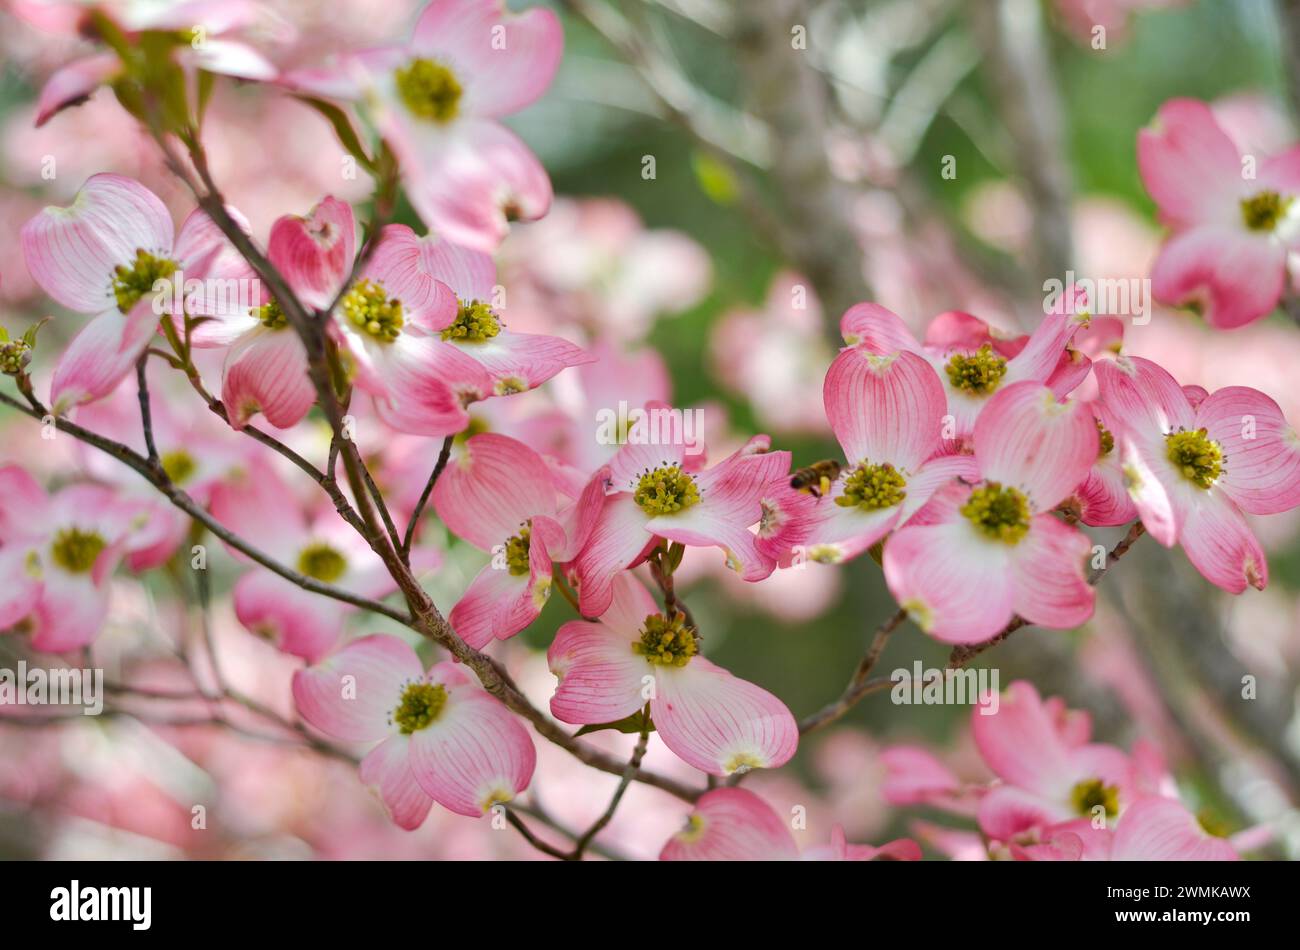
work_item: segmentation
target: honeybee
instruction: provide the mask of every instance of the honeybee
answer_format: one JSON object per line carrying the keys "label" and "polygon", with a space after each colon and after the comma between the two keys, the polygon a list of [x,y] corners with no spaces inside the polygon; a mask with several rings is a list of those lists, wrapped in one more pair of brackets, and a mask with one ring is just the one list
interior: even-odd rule
{"label": "honeybee", "polygon": [[833,483],[838,477],[841,471],[841,464],[834,460],[824,460],[799,469],[794,472],[790,482],[791,488],[807,492],[819,498],[828,493]]}

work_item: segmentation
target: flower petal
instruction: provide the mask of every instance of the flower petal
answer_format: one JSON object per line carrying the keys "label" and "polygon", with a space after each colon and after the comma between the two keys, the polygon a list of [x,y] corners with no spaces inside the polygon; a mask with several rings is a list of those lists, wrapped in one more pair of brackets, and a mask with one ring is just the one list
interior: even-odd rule
{"label": "flower petal", "polygon": [[1230,593],[1241,594],[1248,585],[1263,590],[1268,581],[1268,566],[1264,551],[1241,513],[1231,501],[1215,488],[1203,493],[1189,509],[1185,523],[1181,527],[1178,540],[1191,562],[1207,580]]}
{"label": "flower petal", "polygon": [[1049,512],[1085,478],[1099,450],[1099,438],[1093,415],[1086,404],[1075,400],[1062,403],[1047,386],[1025,381],[1002,388],[994,395],[978,418],[975,429],[975,455],[985,479],[1018,488],[1028,495],[1031,511]]}
{"label": "flower petal", "polygon": [[655,540],[646,528],[648,520],[644,512],[634,503],[631,493],[619,492],[605,496],[603,509],[585,547],[573,562],[573,568],[577,576],[580,608],[583,616],[597,617],[605,613],[614,596],[614,578],[623,570],[634,565]]}
{"label": "flower petal", "polygon": [[250,632],[267,639],[285,653],[303,658],[310,664],[316,663],[336,646],[342,637],[345,617],[351,610],[348,606],[305,591],[281,577],[263,569],[254,569],[241,576],[234,586],[233,601],[236,617]]}
{"label": "flower petal", "polygon": [[305,348],[295,332],[287,328],[275,330],[259,327],[243,335],[228,351],[223,375],[222,396],[232,427],[242,429],[257,412],[263,413],[271,424],[279,428],[291,428],[306,416],[316,399],[315,389],[310,379]]}
{"label": "flower petal", "polygon": [[1245,325],[1268,314],[1276,307],[1285,283],[1286,248],[1266,236],[1212,227],[1199,227],[1175,235],[1163,246],[1151,270],[1152,294],[1157,301],[1171,305],[1200,304],[1206,323],[1216,328],[1229,329]]}
{"label": "flower petal", "polygon": [[866,459],[874,463],[889,463],[906,472],[912,472],[939,449],[947,404],[944,389],[932,365],[914,353],[904,352],[892,357],[880,357],[860,348],[843,350],[832,363],[825,378],[823,396],[827,418],[851,466]]}
{"label": "flower petal", "polygon": [[558,19],[552,11],[537,6],[513,15],[506,10],[503,0],[435,0],[426,7],[415,27],[411,46],[419,52],[448,62],[465,84],[461,109],[473,115],[496,117],[515,113],[538,99],[549,86],[559,66],[563,48],[563,33]]}
{"label": "flower petal", "polygon": [[439,516],[453,533],[488,552],[518,533],[524,522],[536,515],[554,516],[557,511],[557,497],[550,471],[541,457],[532,449],[515,439],[495,433],[481,433],[468,439],[460,454],[450,462],[434,487],[432,502]]}
{"label": "flower petal", "polygon": [[561,626],[547,653],[548,666],[559,682],[549,705],[552,713],[560,721],[578,724],[597,724],[615,722],[630,716],[644,705],[643,679],[650,675],[650,665],[632,650],[632,640],[616,633],[604,624],[584,621],[570,621]]}
{"label": "flower petal", "polygon": [[417,783],[410,765],[410,737],[399,734],[390,736],[368,753],[360,764],[359,774],[362,782],[377,793],[392,821],[405,830],[414,830],[424,822],[432,806],[432,800]]}
{"label": "flower petal", "polygon": [[[449,810],[470,817],[480,817],[495,804],[507,802],[528,786],[535,766],[536,752],[531,738],[513,714],[475,684],[448,685],[448,698],[439,716],[432,724],[411,734],[410,763],[417,782],[426,793]],[[429,672],[430,682],[444,682],[444,677],[459,675],[450,661],[435,665]]]}
{"label": "flower petal", "polygon": [[859,303],[848,309],[841,318],[840,327],[842,337],[848,346],[860,346],[868,352],[880,355],[889,355],[903,351],[920,353],[921,345],[900,317],[882,306],[872,303]]}
{"label": "flower petal", "polygon": [[27,266],[33,278],[52,298],[70,309],[84,313],[97,313],[117,306],[112,286],[115,267],[133,263],[138,249],[166,258],[171,253],[174,228],[170,214],[161,200],[138,181],[118,175],[105,173],[89,177],[68,207],[47,206],[23,226],[21,240]]}
{"label": "flower petal", "polygon": [[1225,469],[1216,486],[1243,509],[1253,514],[1272,514],[1288,510],[1300,504],[1300,437],[1287,422],[1276,402],[1262,392],[1246,387],[1234,386],[1217,390],[1198,406],[1195,425],[1206,429],[1210,438],[1219,443],[1225,457]]}
{"label": "flower petal", "polygon": [[1160,207],[1162,217],[1170,224],[1186,226],[1196,222],[1229,220],[1232,214],[1240,214],[1236,204],[1237,192],[1235,186],[1241,176],[1240,156],[1237,147],[1218,124],[1209,106],[1197,100],[1181,98],[1167,101],[1161,106],[1153,126],[1139,132],[1137,144],[1138,165],[1144,184]]}
{"label": "flower petal", "polygon": [[1229,841],[1206,834],[1195,818],[1178,800],[1150,796],[1136,802],[1125,811],[1114,834],[1110,860],[1171,861],[1225,861],[1238,860],[1238,856]]}
{"label": "flower petal", "polygon": [[1016,613],[1033,623],[1053,629],[1070,629],[1083,623],[1092,616],[1096,591],[1086,582],[1085,564],[1092,551],[1091,539],[1075,528],[1065,524],[1048,514],[1032,517],[1029,531],[1012,552],[1011,563],[1014,579],[1013,601]]}
{"label": "flower petal", "polygon": [[62,415],[75,406],[101,399],[113,392],[130,373],[139,357],[146,349],[157,330],[158,318],[150,299],[141,299],[127,316],[115,308],[104,312],[93,318],[71,341],[60,358],[51,381],[51,407],[55,415]]}
{"label": "flower petal", "polygon": [[685,828],[666,843],[660,854],[660,860],[669,861],[695,860],[742,861],[796,860],[799,854],[797,845],[784,820],[754,793],[742,788],[721,788],[708,791],[697,801]]}
{"label": "flower petal", "polygon": [[775,695],[720,668],[698,655],[683,668],[655,667],[655,693],[651,701],[651,712],[658,734],[671,751],[693,767],[715,775],[727,775],[752,768],[776,768],[791,759],[798,745],[798,726],[788,708]]}
{"label": "flower petal", "polygon": [[349,275],[356,255],[356,225],[351,205],[328,195],[305,216],[286,215],[276,220],[271,229],[268,244],[268,257],[285,278],[304,306],[319,308],[328,306]]}
{"label": "flower petal", "polygon": [[403,684],[422,678],[422,666],[413,649],[399,638],[390,635],[374,634],[353,641],[321,663],[293,673],[292,689],[296,707],[305,720],[326,735],[345,741],[373,741],[383,738],[397,730],[389,717],[402,699]]}
{"label": "flower petal", "polygon": [[39,128],[58,112],[81,103],[121,70],[121,62],[116,53],[108,52],[84,57],[58,69],[51,75],[42,88],[36,106],[35,126]]}

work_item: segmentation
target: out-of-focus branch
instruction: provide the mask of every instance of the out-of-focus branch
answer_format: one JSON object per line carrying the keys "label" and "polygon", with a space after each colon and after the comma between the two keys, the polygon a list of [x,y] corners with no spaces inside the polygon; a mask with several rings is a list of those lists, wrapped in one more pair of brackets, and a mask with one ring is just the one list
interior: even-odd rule
{"label": "out-of-focus branch", "polygon": [[[889,636],[905,619],[906,613],[900,609],[878,628],[849,685],[838,699],[800,721],[800,732],[805,733],[821,728],[842,717],[865,696],[894,685],[891,678],[867,678],[884,648]],[[1003,641],[1014,632],[1031,623],[1017,615],[997,635],[981,643],[954,648],[950,656],[948,669],[957,669],[967,664],[975,657]],[[1124,537],[1108,552],[1104,566],[1089,572],[1088,584],[1095,586],[1110,568],[1121,559],[1145,532],[1143,524],[1139,521],[1133,524]]]}
{"label": "out-of-focus branch", "polygon": [[808,30],[810,16],[804,0],[772,0],[747,6],[735,25],[735,44],[745,77],[750,110],[769,126],[772,141],[770,173],[778,194],[782,224],[782,252],[810,281],[834,322],[846,308],[868,297],[863,270],[863,252],[849,217],[851,206],[846,186],[833,175],[827,154],[827,87],[804,48],[797,48],[797,29]]}
{"label": "out-of-focus branch", "polygon": [[1061,116],[1065,113],[1051,65],[1038,0],[985,0],[967,5],[973,27],[984,49],[992,90],[1001,118],[1014,144],[1014,155],[1033,214],[1033,239],[1030,246],[1031,287],[1052,275],[1064,275],[1073,260],[1071,229],[1072,176],[1066,154]]}

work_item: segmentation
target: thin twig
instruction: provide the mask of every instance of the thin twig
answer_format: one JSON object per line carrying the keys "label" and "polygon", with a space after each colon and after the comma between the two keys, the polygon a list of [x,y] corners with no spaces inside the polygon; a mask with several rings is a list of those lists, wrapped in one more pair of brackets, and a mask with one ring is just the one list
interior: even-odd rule
{"label": "thin twig", "polygon": [[415,532],[425,507],[440,476],[448,463],[454,439],[454,435],[447,435],[445,439],[433,470],[410,516],[401,546],[401,554],[403,561],[409,565],[409,556]]}

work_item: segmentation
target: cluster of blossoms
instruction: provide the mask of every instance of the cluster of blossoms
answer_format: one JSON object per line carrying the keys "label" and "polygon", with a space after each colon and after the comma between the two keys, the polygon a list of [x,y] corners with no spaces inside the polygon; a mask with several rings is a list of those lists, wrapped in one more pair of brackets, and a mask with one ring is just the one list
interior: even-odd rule
{"label": "cluster of blossoms", "polygon": [[1085,711],[1069,710],[1059,698],[1044,701],[1031,684],[1018,680],[1001,696],[996,713],[978,707],[971,716],[971,732],[981,760],[995,778],[987,782],[965,783],[931,751],[918,746],[894,746],[883,754],[888,771],[884,789],[887,800],[898,805],[922,805],[978,822],[979,834],[918,824],[918,832],[954,857],[1006,860],[1237,860],[1239,847],[1255,846],[1267,830],[1250,830],[1225,839],[1211,818],[1196,816],[1185,807],[1157,749],[1140,741],[1129,754],[1116,746],[1091,742],[1091,719]]}
{"label": "cluster of blossoms", "polygon": [[[983,644],[1015,621],[1071,629],[1092,617],[1097,549],[1081,528],[1141,524],[1164,546],[1180,545],[1206,580],[1231,593],[1267,584],[1267,561],[1243,514],[1279,513],[1300,504],[1300,440],[1268,395],[1239,386],[1211,393],[1179,382],[1152,361],[1125,355],[1117,322],[1090,319],[1087,295],[1069,288],[1030,336],[1006,337],[967,312],[941,313],[918,340],[899,317],[875,303],[850,308],[823,383],[824,414],[844,457],[800,470],[762,434],[718,455],[649,421],[682,418],[651,369],[621,375],[627,356],[608,346],[512,329],[492,256],[512,219],[541,217],[551,201],[551,184],[534,155],[496,120],[538,99],[553,78],[562,50],[558,20],[546,9],[508,15],[498,0],[434,0],[406,45],[352,53],[327,66],[277,77],[294,92],[356,107],[374,125],[428,234],[393,223],[362,241],[351,205],[328,194],[303,215],[284,214],[262,238],[230,207],[236,236],[198,208],[177,229],[165,203],[138,181],[106,173],[89,178],[68,207],[48,207],[24,226],[21,245],[31,277],[58,303],[89,318],[54,367],[48,409],[152,454],[166,479],[228,531],[314,586],[377,600],[399,587],[378,552],[328,505],[300,503],[278,469],[224,438],[265,423],[292,439],[321,398],[318,357],[349,413],[408,451],[413,467],[378,467],[379,480],[419,526],[419,484],[448,439],[428,497],[448,531],[491,557],[447,615],[456,636],[475,651],[521,633],[558,589],[580,615],[560,627],[546,653],[556,683],[549,710],[562,723],[653,731],[683,763],[717,777],[784,765],[797,751],[800,727],[781,699],[706,659],[704,637],[670,583],[686,548],[705,548],[746,582],[758,582],[800,559],[837,564],[874,551],[891,594],[924,632],[949,644]],[[297,710],[319,732],[343,742],[372,744],[359,769],[401,827],[420,826],[433,804],[478,817],[528,787],[537,753],[520,720],[455,662],[423,663],[406,640],[386,633],[346,640],[347,607],[307,590],[230,544],[246,567],[232,595],[241,624],[307,664],[292,679]],[[1149,761],[1088,742],[1088,725],[1017,683],[996,717],[975,717],[976,740],[1002,785],[969,791],[916,751],[899,751],[901,800],[973,802],[990,848],[1020,857],[1224,855],[1225,844],[1203,837]],[[35,649],[56,652],[88,646],[103,628],[108,579],[121,562],[137,572],[168,562],[186,539],[187,521],[130,482],[72,485],[49,497],[22,468],[0,468],[0,627],[27,632]],[[1257,186],[1210,189],[1239,158],[1199,105],[1173,102],[1139,144],[1143,172],[1175,232],[1156,269],[1157,293],[1174,302],[1201,301],[1211,324],[1237,326],[1273,308],[1281,291],[1294,182],[1287,157],[1262,166]],[[800,857],[786,824],[752,792],[726,787],[704,794],[663,858]],[[41,121],[108,81],[131,108],[130,37],[178,30],[174,21],[117,19],[100,9],[91,26],[116,52],[58,73],[42,96]],[[158,354],[209,399],[217,434],[156,403],[147,445],[126,425],[130,375]],[[590,408],[628,401],[641,414],[614,438],[502,407],[570,368]],[[205,57],[184,67],[269,80],[275,71],[237,42],[208,41]],[[916,859],[915,842],[849,846],[841,832],[802,858]],[[403,557],[413,571],[435,570],[441,557],[425,532]],[[235,244],[256,245],[282,281],[278,297]],[[1194,150],[1206,183],[1170,171]],[[26,354],[10,347],[3,370],[26,381]],[[324,355],[309,352],[302,316],[321,328]],[[256,288],[250,300],[214,292],[232,281]],[[647,573],[662,588],[662,604],[644,584]]]}

